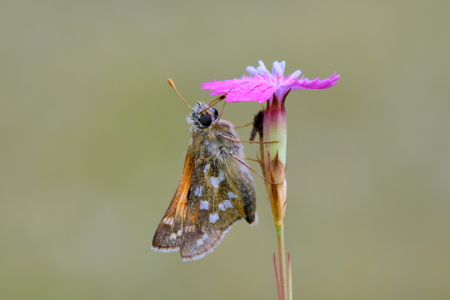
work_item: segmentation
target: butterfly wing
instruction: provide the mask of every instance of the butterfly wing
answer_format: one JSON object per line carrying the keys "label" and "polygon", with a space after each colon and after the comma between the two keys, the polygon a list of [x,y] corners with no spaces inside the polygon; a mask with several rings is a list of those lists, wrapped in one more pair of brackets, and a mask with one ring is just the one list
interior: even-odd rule
{"label": "butterfly wing", "polygon": [[182,236],[180,253],[182,258],[184,261],[197,260],[203,257],[214,250],[223,239],[225,234],[229,230],[231,226],[220,229],[202,229],[196,217],[196,207],[188,205],[183,234]]}
{"label": "butterfly wing", "polygon": [[184,260],[196,260],[213,251],[218,244],[223,240],[224,236],[235,222],[244,218],[251,224],[254,220],[256,195],[253,182],[246,168],[231,156],[226,159],[208,156],[204,157],[200,156],[195,159],[195,168],[189,194],[184,228],[181,243],[181,255]]}
{"label": "butterfly wing", "polygon": [[186,156],[185,162],[181,179],[174,196],[169,206],[154,235],[152,245],[152,249],[165,252],[175,251],[180,249],[181,239],[183,232],[184,221],[186,214],[189,190],[192,179],[194,167],[194,161],[193,156],[189,151]]}

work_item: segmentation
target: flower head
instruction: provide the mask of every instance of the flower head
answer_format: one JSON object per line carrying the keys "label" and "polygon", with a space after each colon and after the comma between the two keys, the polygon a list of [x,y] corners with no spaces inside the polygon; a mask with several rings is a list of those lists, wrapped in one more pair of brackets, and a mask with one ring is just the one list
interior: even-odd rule
{"label": "flower head", "polygon": [[203,89],[209,89],[213,91],[210,95],[227,94],[226,101],[231,102],[249,101],[268,102],[263,114],[262,131],[260,149],[260,161],[266,181],[266,186],[271,202],[274,219],[277,228],[282,228],[286,205],[287,196],[286,173],[287,117],[284,100],[291,90],[304,89],[316,90],[329,88],[336,84],[341,76],[335,73],[329,78],[323,79],[318,78],[311,80],[303,77],[299,78],[302,72],[298,70],[289,75],[284,77],[285,62],[274,62],[272,72],[268,71],[263,62],[259,60],[259,68],[247,67],[246,69],[250,76],[244,76],[240,79],[236,79],[221,81],[214,81],[203,84]]}
{"label": "flower head", "polygon": [[313,80],[304,77],[298,78],[301,74],[300,69],[288,76],[284,76],[285,61],[273,63],[272,73],[269,72],[262,61],[259,61],[259,67],[255,68],[250,66],[246,68],[247,72],[253,77],[244,76],[240,79],[236,79],[221,81],[214,81],[203,84],[203,89],[209,89],[213,91],[210,95],[227,94],[227,102],[256,101],[260,103],[270,99],[273,95],[280,100],[284,98],[289,91],[299,89],[303,89],[316,90],[329,88],[336,84],[341,76],[335,73],[329,78],[323,79],[317,78]]}

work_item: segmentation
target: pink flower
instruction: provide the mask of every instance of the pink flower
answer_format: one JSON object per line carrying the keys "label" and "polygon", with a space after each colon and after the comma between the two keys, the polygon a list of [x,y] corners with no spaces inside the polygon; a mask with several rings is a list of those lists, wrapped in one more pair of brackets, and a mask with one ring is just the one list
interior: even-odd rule
{"label": "pink flower", "polygon": [[304,77],[298,78],[302,73],[298,70],[288,76],[284,77],[285,62],[274,62],[271,74],[266,68],[263,62],[259,60],[259,68],[247,67],[247,71],[252,77],[244,76],[240,79],[220,81],[215,81],[203,84],[203,89],[209,89],[213,91],[210,95],[227,94],[226,99],[229,102],[250,101],[267,102],[263,114],[262,134],[259,130],[260,148],[259,162],[262,168],[266,186],[272,209],[277,235],[280,259],[280,276],[276,273],[279,299],[288,299],[289,294],[288,285],[290,274],[290,260],[288,255],[288,266],[289,270],[286,275],[284,248],[284,219],[287,201],[286,161],[287,145],[287,116],[285,106],[285,99],[291,90],[302,89],[316,90],[329,88],[336,84],[341,76],[335,73],[329,78],[323,79],[317,78],[313,80]]}
{"label": "pink flower", "polygon": [[209,89],[213,91],[210,95],[227,94],[226,100],[229,102],[252,101],[257,101],[261,103],[269,99],[274,95],[276,99],[284,99],[287,93],[292,90],[301,89],[317,90],[329,88],[336,84],[341,76],[335,73],[329,78],[323,79],[317,78],[313,80],[304,77],[298,78],[302,72],[298,70],[287,76],[283,75],[285,67],[285,61],[273,63],[272,74],[267,70],[263,62],[259,60],[259,67],[255,68],[250,66],[245,69],[254,77],[243,76],[241,79],[236,79],[221,81],[214,81],[203,84],[203,89]]}

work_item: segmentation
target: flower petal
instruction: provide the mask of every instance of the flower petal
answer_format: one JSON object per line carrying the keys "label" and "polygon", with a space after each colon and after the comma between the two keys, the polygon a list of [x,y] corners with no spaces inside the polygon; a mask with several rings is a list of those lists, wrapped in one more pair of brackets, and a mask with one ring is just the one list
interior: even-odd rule
{"label": "flower petal", "polygon": [[323,79],[317,78],[313,80],[309,80],[308,78],[301,78],[291,85],[291,89],[293,90],[298,89],[303,89],[316,90],[329,88],[336,84],[340,77],[340,75],[335,73],[329,78]]}
{"label": "flower petal", "polygon": [[231,89],[235,88],[236,84],[236,79],[221,81],[217,81],[213,78],[213,82],[203,83],[202,88],[203,89],[209,89],[213,91],[210,95],[226,94],[230,92]]}
{"label": "flower petal", "polygon": [[297,70],[294,72],[290,75],[289,74],[289,78],[298,78],[298,76],[300,76],[302,72],[299,70]]}
{"label": "flower petal", "polygon": [[261,103],[267,100],[274,95],[279,99],[284,99],[286,95],[290,90],[303,89],[317,90],[329,88],[336,84],[341,76],[335,73],[329,78],[323,79],[318,78],[311,80],[303,77],[298,79],[302,72],[298,70],[286,77],[283,75],[285,68],[285,61],[277,62],[276,60],[273,64],[272,73],[269,72],[263,62],[259,60],[259,66],[255,68],[250,66],[245,69],[250,74],[250,78],[244,75],[241,79],[237,79],[221,81],[214,80],[208,83],[204,83],[202,88],[213,90],[210,95],[227,94],[226,100],[229,102],[250,101],[257,101]]}
{"label": "flower petal", "polygon": [[258,78],[251,78],[245,77],[241,79],[228,80],[224,81],[215,81],[203,84],[202,88],[207,89],[214,90],[210,95],[227,94],[226,100],[229,102],[252,101],[257,101],[261,103],[269,99],[276,89],[274,86],[262,80],[258,80]]}
{"label": "flower petal", "polygon": [[276,61],[273,64],[272,74],[275,76],[283,76],[284,70],[284,66],[283,68],[282,63],[284,62],[280,63]]}
{"label": "flower petal", "polygon": [[257,69],[251,66],[248,66],[246,69],[246,71],[250,74],[254,76],[258,75],[258,71],[256,70]]}

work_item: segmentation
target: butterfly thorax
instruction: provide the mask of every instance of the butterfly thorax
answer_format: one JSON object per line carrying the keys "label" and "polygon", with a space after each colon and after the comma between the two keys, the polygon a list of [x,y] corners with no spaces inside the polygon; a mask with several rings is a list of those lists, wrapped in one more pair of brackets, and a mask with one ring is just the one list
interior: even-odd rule
{"label": "butterfly thorax", "polygon": [[239,142],[235,141],[239,139],[234,129],[234,126],[228,121],[220,119],[216,109],[198,101],[198,104],[193,107],[193,111],[187,118],[188,123],[192,125],[190,130],[192,132],[190,144],[190,150],[193,152],[194,156],[212,156],[219,160],[222,158],[228,160],[231,154],[239,158],[243,158],[242,146]]}

